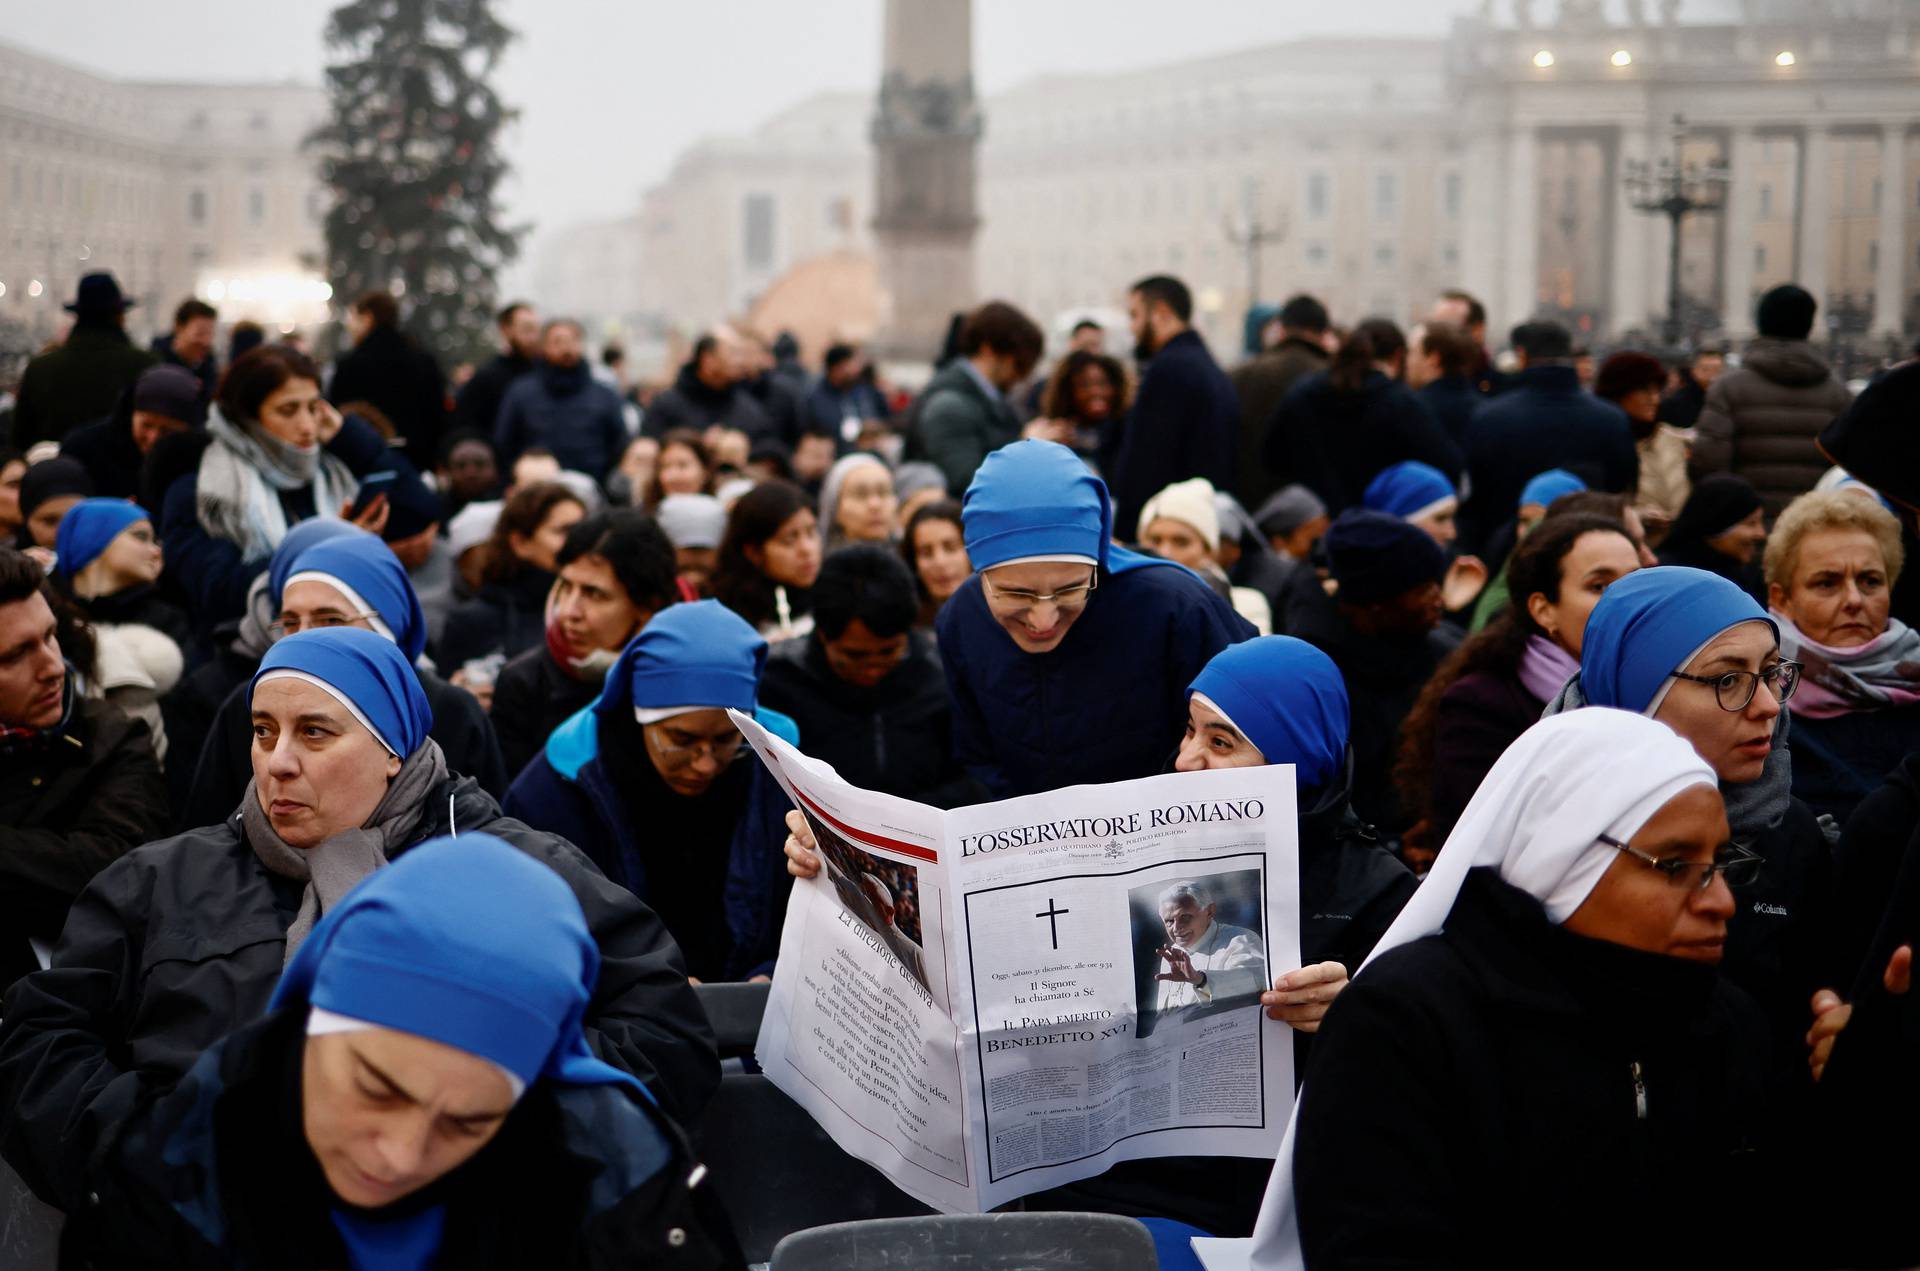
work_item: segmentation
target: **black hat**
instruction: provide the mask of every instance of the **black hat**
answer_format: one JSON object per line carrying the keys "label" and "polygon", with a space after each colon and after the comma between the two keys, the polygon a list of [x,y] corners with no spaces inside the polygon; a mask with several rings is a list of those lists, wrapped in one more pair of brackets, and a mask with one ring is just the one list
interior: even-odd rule
{"label": "black hat", "polygon": [[1817,309],[1817,302],[1809,292],[1793,284],[1780,284],[1762,295],[1756,306],[1756,330],[1761,336],[1786,339],[1805,339],[1810,335]]}
{"label": "black hat", "polygon": [[1332,575],[1339,583],[1339,599],[1360,605],[1391,600],[1424,584],[1441,582],[1448,568],[1444,551],[1427,532],[1394,515],[1351,508],[1335,520],[1324,538]]}
{"label": "black hat", "polygon": [[76,459],[69,456],[57,456],[29,466],[21,480],[19,497],[20,515],[24,522],[38,506],[49,499],[64,496],[93,497],[96,491],[93,480],[83,465]]}
{"label": "black hat", "polygon": [[202,385],[197,376],[180,366],[162,363],[144,370],[134,384],[132,410],[153,413],[197,427],[204,425],[207,408],[201,397]]}
{"label": "black hat", "polygon": [[1852,404],[1827,426],[1817,441],[1822,452],[1835,463],[1885,497],[1911,510],[1920,510],[1920,432],[1912,424],[1920,415],[1920,362],[1909,362],[1890,371],[1866,386]]}
{"label": "black hat", "polygon": [[117,282],[109,272],[98,272],[83,276],[79,281],[75,301],[64,306],[67,311],[83,317],[117,315],[138,303],[134,299],[124,296]]}
{"label": "black hat", "polygon": [[445,519],[444,508],[438,495],[426,486],[415,467],[403,454],[395,452],[387,455],[385,463],[398,474],[387,490],[388,519],[382,533],[383,540],[393,542],[412,537]]}

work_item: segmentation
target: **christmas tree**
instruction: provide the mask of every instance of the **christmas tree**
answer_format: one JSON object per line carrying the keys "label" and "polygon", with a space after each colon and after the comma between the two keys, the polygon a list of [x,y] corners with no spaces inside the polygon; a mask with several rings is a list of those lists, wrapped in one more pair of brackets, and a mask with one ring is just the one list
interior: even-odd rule
{"label": "christmas tree", "polygon": [[508,167],[498,148],[499,131],[518,114],[504,106],[488,82],[513,32],[493,16],[491,0],[349,0],[333,12],[325,35],[334,59],[326,70],[332,118],[309,138],[335,199],[326,219],[327,272],[337,307],[371,289],[389,289],[400,298],[408,330],[447,365],[484,356],[491,351],[496,272],[515,258],[524,228],[500,225],[495,194]]}

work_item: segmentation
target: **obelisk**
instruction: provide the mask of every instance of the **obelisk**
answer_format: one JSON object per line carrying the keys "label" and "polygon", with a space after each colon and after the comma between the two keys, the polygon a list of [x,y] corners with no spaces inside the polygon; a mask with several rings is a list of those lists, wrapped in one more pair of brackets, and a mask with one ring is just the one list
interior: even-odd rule
{"label": "obelisk", "polygon": [[883,300],[877,352],[892,361],[931,362],[938,354],[952,314],[976,303],[973,241],[979,222],[976,209],[975,158],[982,125],[971,76],[972,45],[971,0],[886,0],[884,23],[884,67],[871,133],[875,151],[874,227]]}

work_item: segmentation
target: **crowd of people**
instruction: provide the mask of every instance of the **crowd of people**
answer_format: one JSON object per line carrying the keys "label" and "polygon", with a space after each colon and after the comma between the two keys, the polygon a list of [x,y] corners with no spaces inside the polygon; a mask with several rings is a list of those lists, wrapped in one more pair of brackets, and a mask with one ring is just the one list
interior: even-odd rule
{"label": "crowd of people", "polygon": [[[1278,1160],[1137,1161],[1031,1201],[1256,1240],[1255,1265],[1867,1265],[1920,1259],[1920,1229],[1903,1219],[1920,1025],[1907,992],[1920,891],[1920,586],[1902,572],[1920,529],[1920,360],[1850,389],[1811,346],[1815,299],[1792,285],[1765,294],[1748,347],[1592,355],[1555,321],[1522,322],[1495,355],[1478,301],[1450,290],[1410,327],[1376,316],[1343,327],[1310,295],[1282,305],[1254,355],[1225,370],[1194,328],[1189,289],[1159,274],[1128,287],[1130,359],[1089,319],[1052,356],[1040,325],[1001,301],[963,315],[923,388],[902,392],[852,343],[813,351],[730,326],[701,334],[670,385],[629,384],[616,351],[592,363],[581,324],[515,303],[498,313],[499,356],[448,381],[385,292],[356,298],[332,365],[240,323],[217,354],[218,312],[190,299],[149,349],[132,341],[120,288],[104,273],[80,283],[71,332],[24,367],[0,438],[0,1155],[67,1223],[73,1265],[615,1265],[734,1265],[740,1253],[687,1153],[721,1073],[696,985],[773,975],[789,888],[820,873],[822,850],[731,722],[742,711],[860,786],[943,807],[1199,768],[1290,764],[1298,791],[1300,959],[1264,991],[1261,1009],[1293,1029],[1302,1094]],[[859,885],[910,943],[915,899],[864,861]],[[1741,1202],[1777,1216],[1777,1225],[1728,1220]]]}

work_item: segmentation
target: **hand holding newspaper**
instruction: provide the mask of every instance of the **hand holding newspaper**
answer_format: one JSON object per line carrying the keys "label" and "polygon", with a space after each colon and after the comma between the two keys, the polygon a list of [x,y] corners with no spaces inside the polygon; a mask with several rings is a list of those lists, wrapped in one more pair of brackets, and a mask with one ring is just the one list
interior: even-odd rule
{"label": "hand holding newspaper", "polygon": [[1273,1156],[1285,1128],[1294,1092],[1290,1030],[1262,1013],[1257,999],[1274,974],[1298,967],[1297,829],[1293,769],[1281,766],[1173,774],[944,811],[855,787],[736,712],[732,718],[808,821],[824,864],[819,877],[795,883],[756,1056],[771,1080],[815,1117],[843,1149],[877,1167],[905,1191],[946,1212],[983,1212],[1023,1195],[1098,1174],[1121,1160],[1171,1155]]}

